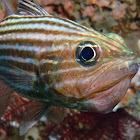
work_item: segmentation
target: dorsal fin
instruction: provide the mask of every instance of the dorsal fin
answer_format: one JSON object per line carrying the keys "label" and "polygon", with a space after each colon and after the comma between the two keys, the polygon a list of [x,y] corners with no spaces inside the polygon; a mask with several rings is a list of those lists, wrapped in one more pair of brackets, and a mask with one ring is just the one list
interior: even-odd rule
{"label": "dorsal fin", "polygon": [[43,9],[39,6],[38,6],[34,3],[28,0],[19,0],[19,5],[18,10],[20,14],[29,15],[51,15],[49,14]]}
{"label": "dorsal fin", "polygon": [[6,10],[5,17],[15,14],[14,13],[11,8],[8,2],[10,1],[4,0],[3,1],[3,2],[5,6],[5,12]]}

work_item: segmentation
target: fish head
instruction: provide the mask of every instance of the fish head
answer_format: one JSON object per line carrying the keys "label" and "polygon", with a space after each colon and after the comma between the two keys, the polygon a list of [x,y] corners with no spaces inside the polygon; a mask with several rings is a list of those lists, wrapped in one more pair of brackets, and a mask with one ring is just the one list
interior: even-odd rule
{"label": "fish head", "polygon": [[[108,40],[106,37],[106,42],[93,39],[90,39],[90,41],[95,43],[95,48],[96,56],[92,63],[94,64],[89,66],[87,66],[93,68],[90,72],[86,73],[84,73],[78,81],[77,84],[79,91],[82,95],[84,95],[82,99],[86,99],[87,100],[83,100],[84,107],[82,107],[86,110],[95,112],[96,111],[102,113],[107,113],[111,111],[115,106],[117,104],[121,101],[130,85],[131,80],[137,72],[139,68],[139,66],[136,62],[136,53],[132,52],[125,44],[123,38],[116,34],[110,33],[111,34],[107,34]],[[107,41],[110,44],[106,44]],[[80,61],[81,64],[81,60],[77,60]]]}
{"label": "fish head", "polygon": [[[111,111],[117,103],[121,101],[130,85],[131,80],[138,70],[139,67],[135,60],[136,56],[136,53],[132,52],[125,44],[123,38],[116,34],[110,33],[105,35],[106,40],[105,41],[101,41],[96,39],[91,39],[85,42],[83,43],[88,43],[88,41],[92,42],[88,44],[93,44],[94,48],[94,56],[95,54],[94,59],[90,60],[92,62],[85,61],[86,65],[84,64],[83,63],[83,58],[78,59],[80,65],[82,62],[83,66],[91,67],[91,71],[87,73],[86,72],[78,79],[77,86],[81,94],[84,95],[82,99],[86,99],[83,102],[85,110],[92,111],[96,112],[95,111],[103,113],[107,113]],[[79,54],[76,56],[78,57],[81,55]],[[83,54],[83,56],[85,55],[85,58],[87,54],[84,54]]]}
{"label": "fish head", "polygon": [[130,85],[131,80],[138,70],[139,66],[135,61],[136,54],[129,49],[125,44],[123,39],[117,34],[110,33],[106,35],[102,34],[98,37],[89,38],[72,43],[67,43],[68,46],[64,48],[59,59],[61,58],[60,62],[51,79],[54,83],[53,88],[61,94],[61,95],[66,97],[75,102],[80,104],[77,108],[87,111],[106,113],[110,112],[116,104],[118,104],[125,94]]}

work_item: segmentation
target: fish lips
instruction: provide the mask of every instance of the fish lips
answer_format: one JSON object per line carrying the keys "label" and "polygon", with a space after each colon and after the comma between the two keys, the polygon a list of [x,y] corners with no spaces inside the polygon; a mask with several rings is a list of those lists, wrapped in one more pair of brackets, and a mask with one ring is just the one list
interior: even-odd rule
{"label": "fish lips", "polygon": [[109,113],[121,100],[124,96],[126,92],[130,86],[131,80],[133,77],[137,72],[139,68],[139,65],[135,63],[136,64],[132,64],[128,67],[125,67],[119,70],[112,68],[110,68],[99,76],[99,77],[92,81],[92,83],[90,87],[86,96],[86,100],[81,103],[83,103],[83,107],[82,110],[94,112],[105,113]]}

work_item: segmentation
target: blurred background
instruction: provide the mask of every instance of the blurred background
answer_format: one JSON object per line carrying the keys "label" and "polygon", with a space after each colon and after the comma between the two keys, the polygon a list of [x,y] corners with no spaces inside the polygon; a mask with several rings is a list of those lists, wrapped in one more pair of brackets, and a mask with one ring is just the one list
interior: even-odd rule
{"label": "blurred background", "polygon": [[[126,95],[123,99],[115,108],[113,112],[105,115],[101,114],[86,112],[80,112],[76,110],[68,110],[68,114],[66,118],[59,124],[55,124],[47,120],[45,116],[32,128],[23,136],[19,136],[18,133],[19,125],[22,119],[23,113],[26,107],[30,101],[26,99],[21,97],[15,93],[15,97],[10,105],[6,111],[3,117],[0,121],[0,140],[140,140],[140,80],[140,70],[132,81],[131,88],[128,90]],[[77,22],[90,28],[92,28],[100,32],[105,33],[111,32],[116,33],[120,35],[124,38],[127,45],[140,56],[140,0],[34,0],[32,1],[39,5],[52,15],[66,18]],[[0,0],[0,21],[3,20],[5,13],[5,8],[2,0]],[[17,6],[17,0],[9,0],[11,7],[16,14],[17,12],[16,8]]]}

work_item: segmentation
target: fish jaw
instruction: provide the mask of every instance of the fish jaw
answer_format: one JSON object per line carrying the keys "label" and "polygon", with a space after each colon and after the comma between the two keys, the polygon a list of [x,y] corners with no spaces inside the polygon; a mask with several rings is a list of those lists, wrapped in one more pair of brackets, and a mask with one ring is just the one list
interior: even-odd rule
{"label": "fish jaw", "polygon": [[[114,63],[111,67],[107,68],[106,67],[108,66],[106,66],[93,75],[93,80],[85,81],[87,82],[85,86],[82,85],[80,81],[86,77],[82,77],[79,81],[77,85],[79,87],[79,91],[84,95],[82,99],[83,99],[82,104],[83,102],[82,110],[90,111],[92,112],[107,113],[111,111],[121,100],[124,96],[127,90],[130,86],[131,80],[137,72],[139,68],[139,65],[133,62],[135,61],[131,60],[126,61],[126,59],[123,60],[123,62],[119,62],[118,60],[119,63],[114,62]],[[87,87],[89,88],[84,88]]]}

